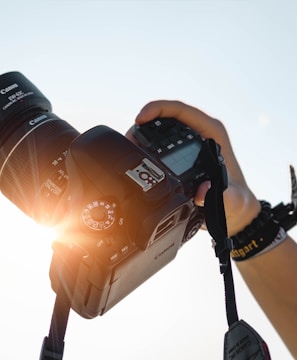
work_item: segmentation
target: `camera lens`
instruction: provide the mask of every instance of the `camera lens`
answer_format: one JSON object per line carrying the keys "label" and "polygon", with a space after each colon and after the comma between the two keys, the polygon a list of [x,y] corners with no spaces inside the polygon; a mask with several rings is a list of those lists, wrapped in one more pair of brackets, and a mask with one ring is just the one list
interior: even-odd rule
{"label": "camera lens", "polygon": [[80,133],[65,121],[58,118],[55,114],[51,113],[52,109],[50,102],[25,76],[18,72],[10,72],[0,76],[0,190],[5,196],[30,217],[41,223],[54,224],[61,220],[62,212],[61,199],[67,185],[68,178],[65,166],[65,158],[70,144]]}

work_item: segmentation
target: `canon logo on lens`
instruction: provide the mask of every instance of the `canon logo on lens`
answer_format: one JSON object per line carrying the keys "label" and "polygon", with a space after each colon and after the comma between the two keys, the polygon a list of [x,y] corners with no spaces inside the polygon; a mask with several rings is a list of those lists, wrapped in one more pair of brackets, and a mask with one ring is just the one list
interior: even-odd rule
{"label": "canon logo on lens", "polygon": [[42,121],[48,118],[47,115],[42,115],[34,119],[29,121],[29,123],[32,127],[33,126],[40,122],[41,121]]}
{"label": "canon logo on lens", "polygon": [[0,94],[4,95],[10,91],[14,89],[19,87],[18,84],[15,83],[7,87],[0,90]]}

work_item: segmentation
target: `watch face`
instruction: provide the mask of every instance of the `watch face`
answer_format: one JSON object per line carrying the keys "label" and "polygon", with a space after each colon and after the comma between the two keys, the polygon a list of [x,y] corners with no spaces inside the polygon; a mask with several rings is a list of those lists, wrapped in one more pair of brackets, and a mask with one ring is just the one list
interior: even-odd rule
{"label": "watch face", "polygon": [[170,152],[165,155],[160,157],[160,160],[174,173],[178,176],[184,173],[188,170],[193,167],[199,153],[201,147],[199,143],[194,141],[185,145],[186,146],[177,147]]}

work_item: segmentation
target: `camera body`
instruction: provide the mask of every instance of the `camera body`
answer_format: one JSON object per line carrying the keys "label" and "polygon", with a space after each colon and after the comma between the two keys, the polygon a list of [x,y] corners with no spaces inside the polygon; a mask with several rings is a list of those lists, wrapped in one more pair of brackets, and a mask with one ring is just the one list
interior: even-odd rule
{"label": "camera body", "polygon": [[195,235],[204,221],[203,211],[193,203],[198,184],[212,177],[210,164],[213,159],[224,167],[219,146],[212,141],[214,151],[207,151],[209,143],[201,138],[196,132],[174,119],[161,118],[133,128],[133,141],[106,126],[100,125],[81,134],[65,121],[53,114],[51,104],[37,88],[18,71],[0,75],[0,188],[3,194],[26,214],[39,222],[59,227],[60,236],[53,244],[53,254],[50,269],[51,288],[58,294],[61,288],[67,293],[72,309],[85,318],[92,318],[105,313],[150,277],[174,259],[181,246]]}
{"label": "camera body", "polygon": [[[77,313],[86,318],[92,318],[98,315],[102,315],[137,287],[175,258],[179,248],[197,232],[203,221],[203,213],[193,202],[194,191],[185,192],[185,188],[194,190],[194,184],[207,176],[198,165],[194,166],[196,179],[192,172],[194,163],[198,157],[202,141],[199,135],[173,119],[159,119],[148,124],[150,133],[145,131],[147,126],[133,128],[138,146],[119,133],[105,126],[98,126],[81,135],[71,143],[66,161],[66,165],[69,181],[65,196],[67,198],[69,211],[61,240],[55,242],[50,274],[53,289],[57,292],[60,285],[66,286],[72,300],[71,306]],[[162,147],[166,155],[166,161],[171,155],[176,159],[179,153],[183,161],[183,181],[158,159]],[[168,135],[168,121],[171,131],[183,127],[185,136],[174,140],[176,151],[170,146],[163,144]],[[153,134],[155,148],[157,138],[160,146],[155,151],[148,145]],[[151,131],[154,123],[161,124]],[[185,168],[184,160],[189,159]],[[73,259],[77,259],[77,263],[73,265]],[[71,255],[78,252],[79,256]]]}

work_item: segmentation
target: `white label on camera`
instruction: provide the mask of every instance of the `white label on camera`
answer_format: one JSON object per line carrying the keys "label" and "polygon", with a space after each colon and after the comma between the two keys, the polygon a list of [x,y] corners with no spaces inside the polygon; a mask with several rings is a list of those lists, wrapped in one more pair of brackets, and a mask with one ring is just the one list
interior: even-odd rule
{"label": "white label on camera", "polygon": [[144,158],[141,163],[140,165],[139,165],[135,168],[131,170],[127,170],[126,173],[133,181],[142,187],[143,191],[145,191],[145,192],[149,190],[154,186],[161,182],[165,177],[165,173],[154,164],[148,159]]}
{"label": "white label on camera", "polygon": [[4,95],[10,91],[20,86],[17,85],[19,84],[14,83],[14,84],[7,86],[9,87],[3,88],[0,90],[0,94]]}
{"label": "white label on camera", "polygon": [[[6,110],[15,103],[25,98],[26,97],[34,94],[32,91],[25,93],[21,90],[20,90],[9,96],[8,97],[9,102],[2,107],[3,112],[4,111]],[[4,92],[6,88],[5,89],[1,89],[0,91],[3,91],[2,95],[3,94],[7,94]]]}

